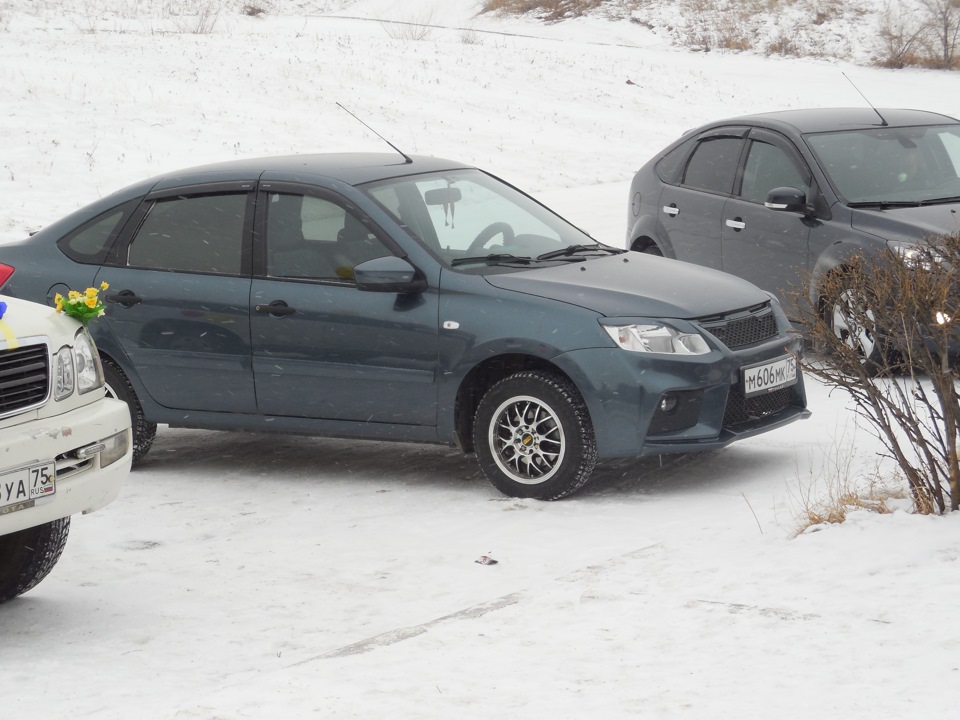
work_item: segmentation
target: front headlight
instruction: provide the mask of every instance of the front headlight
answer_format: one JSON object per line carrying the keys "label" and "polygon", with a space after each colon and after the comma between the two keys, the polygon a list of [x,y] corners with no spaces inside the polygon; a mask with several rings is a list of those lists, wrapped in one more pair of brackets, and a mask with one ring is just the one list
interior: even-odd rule
{"label": "front headlight", "polygon": [[84,328],[76,335],[74,350],[76,358],[77,382],[78,389],[81,394],[100,388],[103,384],[102,370],[97,352],[92,339]]}
{"label": "front headlight", "polygon": [[54,392],[54,400],[59,401],[64,400],[72,394],[74,390],[76,381],[74,359],[73,353],[70,347],[66,346],[58,351],[55,361]]}
{"label": "front headlight", "polygon": [[931,270],[934,264],[940,264],[943,259],[940,253],[928,244],[920,244],[895,241],[887,241],[888,248],[893,252],[909,267],[918,267],[925,270]]}
{"label": "front headlight", "polygon": [[666,325],[651,323],[649,324],[635,324],[620,326],[604,326],[605,330],[619,347],[629,351],[667,354],[698,355],[710,352],[710,348],[702,336],[695,333],[684,333]]}

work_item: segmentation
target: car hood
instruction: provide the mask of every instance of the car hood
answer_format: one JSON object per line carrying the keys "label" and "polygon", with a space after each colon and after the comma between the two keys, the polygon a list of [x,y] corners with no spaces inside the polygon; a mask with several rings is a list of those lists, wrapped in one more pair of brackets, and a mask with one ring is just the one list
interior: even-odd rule
{"label": "car hood", "polygon": [[683,262],[630,251],[624,254],[548,267],[539,267],[514,273],[487,276],[487,280],[496,287],[552,299],[580,306],[609,317],[644,317],[692,319],[749,307],[768,301],[769,295],[750,283],[733,275]]}
{"label": "car hood", "polygon": [[57,343],[65,338],[71,338],[81,326],[79,322],[57,312],[54,308],[0,294],[0,300],[5,306],[3,315],[0,319],[4,324],[0,329],[0,349],[5,349],[18,344],[21,339],[45,336],[52,338]]}
{"label": "car hood", "polygon": [[917,241],[928,237],[960,231],[960,203],[950,203],[918,207],[890,208],[884,210],[852,208],[851,224],[854,228],[873,234],[886,240],[903,241]]}

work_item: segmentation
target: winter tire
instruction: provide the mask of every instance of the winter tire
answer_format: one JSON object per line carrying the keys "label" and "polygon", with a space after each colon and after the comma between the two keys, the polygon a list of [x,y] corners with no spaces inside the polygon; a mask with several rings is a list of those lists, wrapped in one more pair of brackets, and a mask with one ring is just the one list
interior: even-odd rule
{"label": "winter tire", "polygon": [[66,517],[52,522],[0,536],[0,603],[5,602],[32,589],[49,574],[61,556],[67,540],[70,524],[70,518]]}
{"label": "winter tire", "polygon": [[476,412],[473,431],[478,461],[485,475],[498,490],[508,496],[549,500],[560,499],[578,490],[589,479],[597,460],[595,436],[587,408],[576,387],[563,376],[541,371],[524,371],[505,378],[491,387],[483,397]]}
{"label": "winter tire", "polygon": [[123,372],[113,361],[102,357],[102,362],[106,386],[107,395],[120,400],[126,403],[130,411],[133,441],[133,456],[132,461],[135,466],[147,454],[153,443],[157,429],[157,424],[146,421],[141,405],[129,380]]}

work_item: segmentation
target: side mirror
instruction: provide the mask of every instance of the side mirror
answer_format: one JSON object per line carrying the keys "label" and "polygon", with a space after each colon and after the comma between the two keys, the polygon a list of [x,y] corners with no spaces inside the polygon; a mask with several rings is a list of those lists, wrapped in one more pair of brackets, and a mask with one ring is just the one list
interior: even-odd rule
{"label": "side mirror", "polygon": [[425,278],[405,259],[393,256],[387,256],[366,261],[355,266],[353,270],[357,289],[364,291],[399,293],[418,293],[423,291],[428,287]]}
{"label": "side mirror", "polygon": [[806,212],[807,208],[806,195],[802,190],[790,187],[779,187],[773,189],[768,193],[764,204],[767,208],[778,211],[797,212]]}

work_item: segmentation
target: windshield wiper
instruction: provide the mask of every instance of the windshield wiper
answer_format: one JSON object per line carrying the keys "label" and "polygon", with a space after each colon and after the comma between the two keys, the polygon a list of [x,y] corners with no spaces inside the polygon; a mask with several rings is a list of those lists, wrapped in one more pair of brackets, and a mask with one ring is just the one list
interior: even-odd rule
{"label": "windshield wiper", "polygon": [[912,201],[902,201],[881,200],[877,201],[870,201],[852,202],[847,205],[852,208],[876,208],[881,209],[907,207],[919,207],[923,205],[923,201],[916,200]]}
{"label": "windshield wiper", "polygon": [[606,254],[619,254],[625,252],[624,250],[600,244],[592,245],[574,244],[561,249],[544,253],[537,256],[537,260],[545,260],[570,256],[574,256],[582,253],[599,252]]}
{"label": "windshield wiper", "polygon": [[944,204],[956,203],[960,202],[960,196],[949,196],[951,197],[933,198],[922,202],[923,205]]}
{"label": "windshield wiper", "polygon": [[497,253],[481,256],[476,256],[455,258],[450,261],[451,266],[455,266],[467,264],[474,264],[485,263],[489,265],[502,264],[512,264],[529,265],[532,261],[531,257],[523,256],[517,256],[507,253]]}

